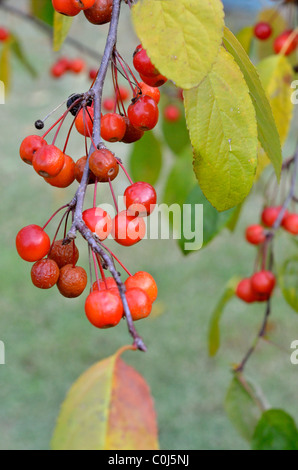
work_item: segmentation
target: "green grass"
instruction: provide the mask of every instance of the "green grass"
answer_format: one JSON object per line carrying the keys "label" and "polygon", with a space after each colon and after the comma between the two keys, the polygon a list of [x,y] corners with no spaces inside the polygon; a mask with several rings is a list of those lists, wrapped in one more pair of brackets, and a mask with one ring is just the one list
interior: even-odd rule
{"label": "green grass", "polygon": [[[38,82],[31,82],[16,63],[13,94],[5,106],[0,107],[1,131],[1,206],[0,339],[5,342],[7,364],[0,367],[0,415],[1,449],[48,449],[60,405],[73,381],[92,364],[114,353],[120,346],[131,342],[124,322],[114,330],[98,331],[90,326],[84,316],[84,299],[70,301],[61,297],[56,289],[49,292],[41,292],[33,287],[30,280],[30,266],[18,258],[14,246],[15,235],[21,227],[30,223],[42,224],[57,206],[69,200],[73,191],[56,191],[44,184],[30,168],[22,164],[18,155],[18,148],[22,138],[33,131],[32,123],[69,94],[69,81],[73,87],[72,91],[83,90],[87,85],[84,79],[68,77],[57,83],[48,79],[47,70],[54,56],[44,53],[48,43],[28,26],[22,30],[28,49],[41,74]],[[245,225],[257,221],[259,196],[256,192],[244,209],[237,234],[225,233],[202,252],[183,258],[174,241],[146,241],[130,249],[116,248],[120,257],[132,271],[143,269],[153,273],[159,285],[158,311],[164,313],[137,324],[148,346],[148,353],[124,353],[125,360],[136,367],[149,383],[156,405],[162,449],[245,449],[249,446],[240,438],[226,416],[223,407],[224,397],[231,378],[230,365],[240,360],[252,341],[263,316],[263,306],[247,307],[235,298],[227,308],[222,323],[222,346],[216,359],[207,358],[207,334],[210,315],[227,281],[236,274],[246,275],[251,271],[254,249],[245,245],[241,235]],[[278,292],[274,301],[274,326],[273,339],[289,350],[286,354],[271,346],[262,344],[248,365],[248,375],[261,385],[272,407],[283,407],[297,419],[297,404],[296,395],[297,369],[290,364],[290,342],[298,338],[296,317]],[[76,159],[82,155],[77,151],[78,137],[70,147],[70,152]],[[80,243],[82,265],[87,266],[87,254],[84,244]],[[124,48],[128,50],[134,38],[130,35]],[[97,44],[102,44],[103,33]]]}

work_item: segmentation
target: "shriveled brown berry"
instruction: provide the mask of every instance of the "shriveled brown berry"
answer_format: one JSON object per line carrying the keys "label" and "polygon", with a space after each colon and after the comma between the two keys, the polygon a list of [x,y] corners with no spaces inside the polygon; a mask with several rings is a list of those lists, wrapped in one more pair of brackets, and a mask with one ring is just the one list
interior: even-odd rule
{"label": "shriveled brown berry", "polygon": [[[75,169],[75,179],[80,183],[82,179],[83,173],[87,162],[87,158],[86,156],[81,158],[76,162]],[[96,177],[91,171],[89,175],[89,180],[88,184],[94,184],[96,180]]]}
{"label": "shriveled brown berry", "polygon": [[44,289],[49,289],[53,287],[57,282],[59,278],[60,271],[58,266],[56,262],[50,259],[44,259],[36,262],[33,266],[31,270],[31,278],[33,283],[37,288]]}
{"label": "shriveled brown berry", "polygon": [[113,153],[106,149],[96,150],[96,151],[91,154],[89,163],[90,169],[98,179],[101,182],[106,182],[114,180],[117,176],[119,172],[119,165]]}
{"label": "shriveled brown berry", "polygon": [[48,256],[50,259],[55,261],[60,269],[65,266],[69,264],[77,264],[79,257],[79,250],[73,242],[67,245],[63,245],[63,240],[59,240],[54,243],[52,248]]}
{"label": "shriveled brown berry", "polygon": [[87,285],[87,274],[85,270],[81,267],[75,266],[74,268],[72,264],[70,264],[63,267],[60,271],[60,276],[57,285],[60,292],[64,297],[69,298],[75,298],[80,296],[84,291]]}

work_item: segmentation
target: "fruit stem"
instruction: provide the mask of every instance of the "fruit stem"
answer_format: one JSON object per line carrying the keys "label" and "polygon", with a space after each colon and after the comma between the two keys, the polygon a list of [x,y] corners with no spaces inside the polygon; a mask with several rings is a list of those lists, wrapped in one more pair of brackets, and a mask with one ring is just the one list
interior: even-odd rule
{"label": "fruit stem", "polygon": [[117,257],[107,246],[102,243],[103,248],[105,248],[113,257],[120,265],[126,272],[129,276],[133,276],[132,275],[130,272]]}
{"label": "fruit stem", "polygon": [[68,204],[66,205],[65,205],[58,209],[50,218],[42,228],[44,231],[45,229],[56,215],[62,210],[67,207],[69,207],[69,204]]}
{"label": "fruit stem", "polygon": [[118,163],[121,168],[125,174],[131,184],[134,184],[132,179],[131,178],[129,174],[122,163],[118,158],[117,161],[118,159]]}

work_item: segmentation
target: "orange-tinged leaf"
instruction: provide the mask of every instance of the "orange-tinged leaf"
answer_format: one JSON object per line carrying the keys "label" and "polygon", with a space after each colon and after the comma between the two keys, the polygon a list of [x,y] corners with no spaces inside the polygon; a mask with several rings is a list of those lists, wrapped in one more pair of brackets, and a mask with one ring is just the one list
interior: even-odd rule
{"label": "orange-tinged leaf", "polygon": [[158,443],[156,417],[153,402],[148,385],[142,376],[134,369],[126,364],[120,357],[122,353],[133,347],[124,347],[114,355],[96,364],[84,373],[72,386],[62,407],[52,442],[52,450],[158,450]]}

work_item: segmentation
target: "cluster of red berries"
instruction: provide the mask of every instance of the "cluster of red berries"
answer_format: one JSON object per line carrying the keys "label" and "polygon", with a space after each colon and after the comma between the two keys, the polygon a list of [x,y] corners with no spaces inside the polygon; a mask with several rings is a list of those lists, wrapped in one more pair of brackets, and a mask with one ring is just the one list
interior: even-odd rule
{"label": "cluster of red berries", "polygon": [[[146,225],[144,219],[150,215],[156,206],[157,199],[155,189],[146,182],[133,182],[121,161],[103,143],[96,145],[93,140],[94,112],[94,99],[86,95],[71,95],[67,102],[67,110],[43,136],[31,135],[25,138],[20,147],[20,158],[28,164],[50,185],[61,188],[67,187],[75,181],[81,182],[88,162],[88,185],[94,184],[94,206],[82,212],[82,219],[86,227],[93,235],[93,240],[118,263],[122,266],[129,276],[125,282],[125,294],[127,303],[134,321],[147,317],[157,296],[156,282],[150,274],[142,271],[132,275],[110,249],[102,243],[110,236],[120,245],[131,246],[143,239],[146,233]],[[166,82],[166,78],[160,75],[151,62],[144,49],[139,44],[134,55],[134,63],[143,80],[140,84],[130,69],[115,48],[111,65],[115,96],[109,104],[106,98],[102,104],[107,113],[101,116],[101,136],[105,141],[131,143],[140,139],[146,131],[153,129],[158,122],[159,114],[158,103],[160,99],[159,86]],[[49,289],[56,285],[63,296],[73,298],[80,296],[86,288],[88,281],[86,271],[77,265],[79,253],[74,241],[70,241],[67,237],[68,216],[76,209],[69,203],[57,211],[43,227],[31,225],[20,230],[16,239],[17,250],[22,259],[34,263],[31,274],[33,284],[42,289]],[[91,290],[85,305],[85,313],[90,322],[98,328],[107,328],[117,325],[125,314],[126,306],[123,305],[123,284],[118,285],[113,277],[106,277],[104,271],[107,267],[97,250],[91,250],[96,278],[95,284],[90,278]],[[111,20],[113,0],[52,0],[54,8],[60,13],[70,16],[74,16],[83,10],[87,19],[94,24],[102,24]],[[117,214],[113,217],[100,207],[96,207],[97,185],[106,182],[110,187]],[[86,154],[76,162],[65,153],[73,127],[84,137]],[[124,193],[125,210],[119,212],[112,183],[118,175],[121,167],[130,182]],[[53,66],[52,73],[56,76],[60,76],[67,71],[80,72],[86,64],[62,58]],[[66,118],[70,113],[74,116],[73,122],[69,130],[63,151],[55,145],[57,137]],[[59,211],[66,209],[52,242],[44,230]],[[132,88],[132,99],[126,111],[124,103],[131,95],[126,88],[118,84],[118,63]],[[65,218],[64,238],[60,241],[55,239]],[[46,136],[58,125],[53,141],[47,144]],[[94,151],[88,156],[88,137],[92,142]],[[44,121],[37,121],[35,125],[39,129],[44,128]],[[95,80],[98,72],[93,70],[91,78]]]}
{"label": "cluster of red berries", "polygon": [[[276,278],[272,272],[264,269],[255,273],[252,277],[241,280],[238,285],[236,291],[236,295],[242,300],[247,303],[260,302],[268,301],[272,294],[276,283]],[[249,243],[257,246],[265,243],[267,239],[266,227],[272,228],[278,219],[282,209],[281,205],[276,207],[267,207],[263,210],[261,218],[263,225],[258,224],[247,227],[245,235],[246,239]],[[292,213],[285,211],[280,226],[293,235],[298,235],[298,214]]]}
{"label": "cluster of red berries", "polygon": [[[145,132],[153,129],[157,124],[159,117],[159,113],[158,104],[160,100],[160,92],[158,87],[165,83],[166,79],[160,80],[161,79],[153,80],[154,86],[144,82],[137,82],[137,87],[132,87],[133,93],[133,98],[130,104],[125,111],[124,102],[130,97],[127,88],[115,86],[115,98],[108,98],[103,101],[103,109],[110,111],[103,115],[101,121],[101,137],[106,141],[111,143],[116,142],[132,143],[141,139]],[[92,135],[94,114],[93,105],[90,105],[87,110],[81,109],[76,118],[75,124],[78,132],[87,137]],[[155,78],[160,76],[152,64],[144,49],[139,45],[134,56],[134,62],[142,78],[145,79],[139,70],[144,70],[149,74],[151,69],[154,70]],[[135,60],[141,53],[141,59]],[[115,112],[117,107],[120,112]],[[139,64],[145,64],[143,67]],[[150,62],[151,66],[147,66]]]}
{"label": "cluster of red berries", "polygon": [[104,24],[110,22],[112,14],[113,0],[52,0],[53,7],[57,12],[67,16],[77,16],[82,10],[84,13],[86,18],[89,22],[93,24],[98,25]]}
{"label": "cluster of red berries", "polygon": [[5,42],[9,39],[10,35],[10,33],[6,28],[2,26],[1,28],[0,26],[0,42]]}
{"label": "cluster of red berries", "polygon": [[[28,262],[34,263],[31,270],[31,278],[34,285],[41,289],[49,289],[57,285],[59,291],[65,298],[77,298],[85,291],[88,282],[86,270],[76,265],[79,258],[79,252],[74,242],[68,245],[64,245],[62,240],[54,241],[51,246],[50,238],[42,227],[35,225],[30,225],[20,230],[16,238],[16,247],[21,258]],[[91,288],[91,292],[86,299],[85,311],[90,323],[98,328],[109,328],[117,325],[123,317],[124,313],[123,306],[117,285],[114,279],[110,277],[104,277],[100,282],[98,278]],[[126,290],[126,299],[134,321],[148,317],[151,312],[153,303],[157,297],[158,290],[154,279],[149,273],[142,271],[129,276],[125,282]]]}
{"label": "cluster of red berries", "polygon": [[[298,43],[298,34],[294,30],[290,29],[284,31],[279,35],[275,38],[273,46],[275,54],[278,54],[282,52],[282,50],[285,55],[289,55],[297,49]],[[254,34],[257,39],[264,41],[268,39],[272,36],[273,32],[272,26],[267,22],[260,22],[255,25],[254,30]]]}
{"label": "cluster of red berries", "polygon": [[85,70],[86,66],[86,64],[84,60],[80,58],[70,59],[66,57],[61,57],[53,64],[50,70],[50,73],[53,78],[60,78],[68,72],[76,74],[80,74],[81,73]]}

